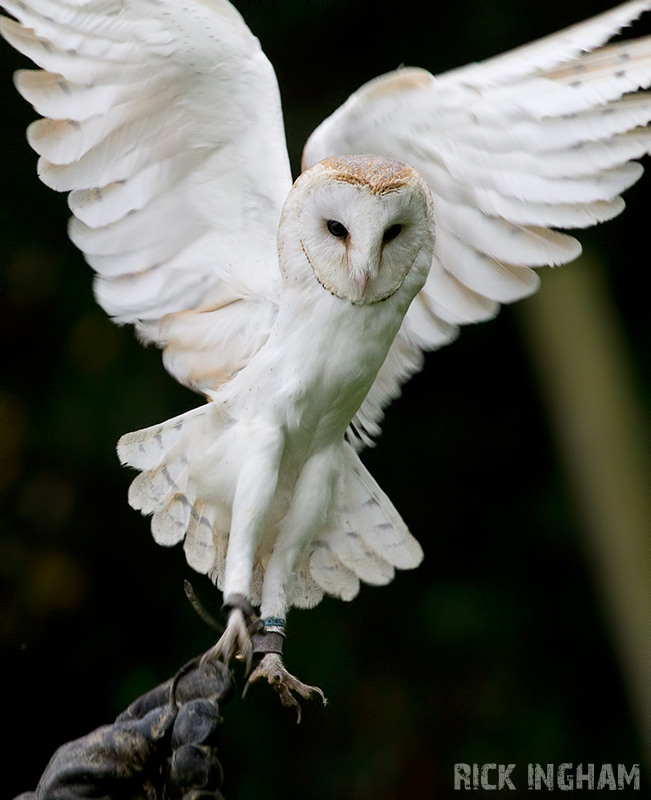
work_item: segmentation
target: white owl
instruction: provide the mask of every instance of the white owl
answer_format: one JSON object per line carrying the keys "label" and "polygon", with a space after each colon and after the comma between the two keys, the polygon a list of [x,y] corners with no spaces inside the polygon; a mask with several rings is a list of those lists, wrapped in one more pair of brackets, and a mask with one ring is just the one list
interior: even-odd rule
{"label": "white owl", "polygon": [[651,96],[636,91],[651,84],[651,37],[595,50],[650,6],[651,1],[633,0],[582,24],[505,55],[435,77],[421,69],[400,69],[365,85],[313,133],[304,150],[304,172],[292,187],[275,72],[237,11],[225,0],[0,0],[15,20],[1,18],[2,36],[43,69],[16,73],[17,90],[45,117],[29,126],[29,142],[40,155],[39,176],[51,188],[70,192],[70,235],[96,271],[96,299],[118,324],[133,323],[140,338],[162,348],[165,366],[176,379],[207,397],[209,402],[170,421],[123,437],[118,448],[121,461],[142,471],[130,488],[129,503],[151,517],[154,539],[165,546],[183,542],[188,564],[216,581],[230,610],[227,629],[207,657],[260,656],[251,679],[268,678],[287,705],[315,690],[287,673],[281,659],[286,613],[291,606],[312,607],[327,593],[350,601],[365,583],[387,584],[397,569],[416,568],[423,553],[392,504],[360,461],[357,451],[377,433],[384,408],[422,363],[422,354],[454,340],[460,325],[490,319],[500,306],[535,292],[539,279],[531,267],[568,262],[581,252],[576,239],[552,229],[584,227],[613,217],[624,208],[620,194],[640,177],[643,168],[633,160],[651,150]]}

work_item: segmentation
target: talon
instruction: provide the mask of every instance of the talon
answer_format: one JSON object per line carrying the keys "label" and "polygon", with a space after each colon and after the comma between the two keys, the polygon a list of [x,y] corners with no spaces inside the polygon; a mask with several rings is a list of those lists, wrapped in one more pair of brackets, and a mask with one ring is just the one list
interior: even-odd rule
{"label": "talon", "polygon": [[297,725],[301,720],[301,706],[291,692],[295,692],[305,699],[311,699],[314,692],[320,696],[325,706],[327,701],[323,692],[320,688],[302,683],[285,668],[279,653],[267,653],[250,676],[243,692],[244,696],[250,684],[259,680],[265,678],[278,694],[282,703],[286,707],[295,707],[297,712]]}
{"label": "talon", "polygon": [[219,659],[228,664],[233,657],[245,661],[247,675],[251,669],[253,653],[253,647],[250,630],[255,627],[255,622],[251,620],[251,616],[238,607],[232,606],[229,615],[226,629],[216,644],[205,653],[201,660],[201,664]]}

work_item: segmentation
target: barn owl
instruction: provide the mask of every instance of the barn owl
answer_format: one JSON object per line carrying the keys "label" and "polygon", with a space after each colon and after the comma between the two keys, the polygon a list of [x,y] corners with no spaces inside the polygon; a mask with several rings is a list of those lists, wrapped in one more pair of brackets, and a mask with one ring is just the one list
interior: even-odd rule
{"label": "barn owl", "polygon": [[96,272],[96,300],[118,324],[133,324],[140,339],[160,346],[167,371],[209,401],[180,416],[122,438],[117,449],[122,462],[141,471],[130,487],[129,503],[152,518],[152,535],[162,546],[182,543],[189,565],[212,578],[223,592],[228,615],[227,630],[205,658],[256,657],[249,680],[268,679],[286,705],[317,691],[288,673],[281,658],[288,608],[315,606],[326,593],[351,601],[361,583],[386,584],[398,570],[417,567],[423,550],[357,455],[378,433],[383,410],[422,364],[423,353],[453,341],[461,325],[493,318],[501,305],[534,293],[539,283],[536,267],[566,263],[580,254],[579,242],[557,228],[581,228],[611,218],[624,208],[620,195],[642,175],[636,159],[651,150],[651,95],[636,91],[651,84],[651,38],[602,47],[610,37],[651,7],[651,1],[632,0],[586,22],[501,56],[435,77],[420,68],[400,68],[363,86],[313,133],[304,148],[303,172],[292,186],[275,74],[235,7],[224,0],[0,0],[13,19],[1,18],[4,38],[41,68],[16,73],[17,89],[44,118],[30,125],[27,138],[40,156],[39,176],[52,189],[70,192],[70,236]]}

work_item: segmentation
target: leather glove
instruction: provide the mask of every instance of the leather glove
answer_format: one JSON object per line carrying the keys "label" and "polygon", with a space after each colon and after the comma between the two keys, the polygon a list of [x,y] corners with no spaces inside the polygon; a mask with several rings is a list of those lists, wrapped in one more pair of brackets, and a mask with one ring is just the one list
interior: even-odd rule
{"label": "leather glove", "polygon": [[233,687],[232,674],[220,662],[200,665],[200,659],[195,659],[183,668],[177,675],[139,698],[120,715],[114,724],[101,727],[81,738],[65,744],[57,750],[48,765],[35,791],[24,793],[14,800],[90,800],[94,798],[116,800],[224,800],[219,790],[223,775],[216,754],[216,731],[221,720],[220,706],[225,702]]}

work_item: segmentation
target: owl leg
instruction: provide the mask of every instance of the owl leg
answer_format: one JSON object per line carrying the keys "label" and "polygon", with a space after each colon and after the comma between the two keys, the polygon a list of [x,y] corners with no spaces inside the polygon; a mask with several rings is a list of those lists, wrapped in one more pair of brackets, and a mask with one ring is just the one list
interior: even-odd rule
{"label": "owl leg", "polygon": [[242,658],[250,671],[253,650],[251,640],[251,633],[255,628],[256,618],[250,599],[250,592],[255,554],[264,529],[266,516],[274,496],[282,448],[277,432],[262,431],[258,428],[252,441],[252,456],[242,464],[237,482],[232,509],[232,516],[224,575],[224,609],[228,616],[226,628],[220,639],[204,656],[205,661],[220,659],[227,663],[234,656]]}
{"label": "owl leg", "polygon": [[264,678],[273,686],[280,696],[283,705],[296,707],[299,721],[301,714],[300,705],[291,692],[295,692],[306,699],[317,693],[326,702],[323,692],[317,687],[304,684],[286,670],[282,660],[282,648],[285,636],[285,616],[289,604],[287,595],[295,564],[305,548],[323,529],[332,500],[336,480],[339,474],[341,448],[329,448],[311,457],[304,467],[298,482],[290,508],[283,521],[265,572],[262,595],[261,614],[263,628],[253,636],[253,653],[262,659],[249,678],[249,684]]}
{"label": "owl leg", "polygon": [[268,618],[263,621],[264,627],[261,632],[253,633],[253,656],[262,656],[259,664],[251,674],[245,688],[244,694],[250,684],[265,678],[278,694],[283,705],[287,707],[294,707],[297,712],[297,723],[301,722],[301,706],[292,693],[295,692],[305,699],[310,699],[314,693],[319,694],[325,706],[327,702],[325,696],[321,689],[315,686],[308,685],[300,681],[285,668],[282,658],[282,648],[285,635],[284,630],[284,618]]}

